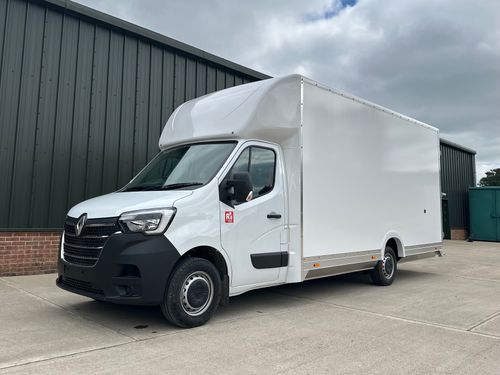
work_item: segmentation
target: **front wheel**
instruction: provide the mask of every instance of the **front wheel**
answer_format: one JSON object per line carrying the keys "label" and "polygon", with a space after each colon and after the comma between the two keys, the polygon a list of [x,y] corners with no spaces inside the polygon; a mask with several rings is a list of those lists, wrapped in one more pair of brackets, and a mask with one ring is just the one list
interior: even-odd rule
{"label": "front wheel", "polygon": [[180,327],[187,328],[194,327],[202,325],[208,321],[216,310],[220,300],[221,288],[221,280],[219,272],[213,264],[205,259],[192,257],[184,259],[178,264],[174,270],[167,286],[161,306],[163,314],[171,323]]}
{"label": "front wheel", "polygon": [[370,273],[371,278],[374,283],[378,285],[385,286],[391,285],[394,281],[397,269],[397,258],[394,251],[390,246],[386,246],[385,251],[383,258],[379,261],[374,269]]}

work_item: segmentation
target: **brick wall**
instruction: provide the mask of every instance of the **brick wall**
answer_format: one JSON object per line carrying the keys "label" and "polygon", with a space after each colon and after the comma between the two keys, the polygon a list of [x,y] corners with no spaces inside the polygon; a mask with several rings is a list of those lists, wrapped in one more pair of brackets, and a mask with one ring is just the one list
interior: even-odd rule
{"label": "brick wall", "polygon": [[56,271],[61,232],[0,232],[0,276],[9,276],[51,273]]}
{"label": "brick wall", "polygon": [[452,240],[464,240],[468,239],[468,232],[466,229],[460,228],[452,228],[451,231],[450,236]]}

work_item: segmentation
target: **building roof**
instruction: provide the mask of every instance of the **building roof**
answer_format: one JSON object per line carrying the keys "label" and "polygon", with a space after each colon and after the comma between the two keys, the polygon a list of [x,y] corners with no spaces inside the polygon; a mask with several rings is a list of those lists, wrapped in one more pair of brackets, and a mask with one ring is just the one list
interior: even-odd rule
{"label": "building roof", "polygon": [[470,154],[475,155],[476,153],[476,151],[472,149],[466,147],[455,143],[445,139],[441,138],[440,139],[441,144],[463,151]]}
{"label": "building roof", "polygon": [[112,28],[117,28],[124,32],[132,34],[146,39],[199,58],[220,66],[236,71],[257,79],[263,79],[270,78],[270,76],[243,66],[212,54],[163,35],[107,14],[69,0],[28,0],[30,1],[54,7],[66,14],[78,17],[89,18],[94,21],[105,25]]}

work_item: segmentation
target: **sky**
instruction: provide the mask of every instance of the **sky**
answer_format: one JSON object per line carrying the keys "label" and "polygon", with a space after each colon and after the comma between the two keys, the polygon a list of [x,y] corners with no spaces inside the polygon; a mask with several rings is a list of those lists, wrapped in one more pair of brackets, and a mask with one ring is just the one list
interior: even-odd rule
{"label": "sky", "polygon": [[481,178],[487,170],[500,167],[500,2],[496,0],[278,0],[271,1],[201,0],[76,0],[80,3],[147,28],[258,71],[274,76],[299,73],[329,86],[366,99],[439,128],[443,138],[476,150],[477,180]]}

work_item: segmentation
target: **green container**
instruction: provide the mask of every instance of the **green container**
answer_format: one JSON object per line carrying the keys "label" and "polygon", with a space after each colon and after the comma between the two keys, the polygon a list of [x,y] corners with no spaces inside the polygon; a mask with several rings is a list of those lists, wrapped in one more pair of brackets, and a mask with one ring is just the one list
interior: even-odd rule
{"label": "green container", "polygon": [[500,241],[500,186],[496,187],[469,188],[470,230],[470,234],[469,238],[473,240],[496,241]]}

